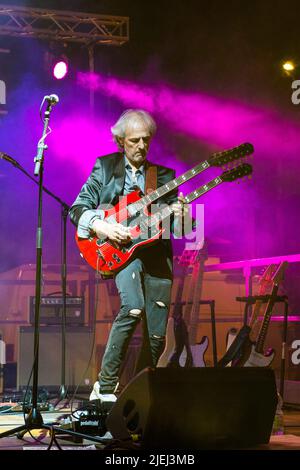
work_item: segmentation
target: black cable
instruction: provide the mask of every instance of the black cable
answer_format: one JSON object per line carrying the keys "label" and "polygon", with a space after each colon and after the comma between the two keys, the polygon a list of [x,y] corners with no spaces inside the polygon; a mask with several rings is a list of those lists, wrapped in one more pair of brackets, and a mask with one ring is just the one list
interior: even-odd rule
{"label": "black cable", "polygon": [[50,431],[50,439],[51,437],[49,444],[47,448],[47,450],[50,450],[52,446],[54,438],[53,430],[51,426]]}
{"label": "black cable", "polygon": [[58,442],[56,438],[55,430],[54,429],[52,425],[51,425],[50,429],[50,433],[51,439],[49,445],[48,444],[47,450],[50,450],[53,444],[54,442],[59,450],[63,450],[59,443]]}
{"label": "black cable", "polygon": [[82,382],[90,367],[94,353],[96,336],[96,318],[98,305],[99,295],[99,277],[96,272],[96,294],[94,308],[94,313],[93,334],[92,345],[90,354],[87,366],[82,375],[78,384],[75,389],[70,401],[71,415],[73,415],[73,403],[80,385]]}

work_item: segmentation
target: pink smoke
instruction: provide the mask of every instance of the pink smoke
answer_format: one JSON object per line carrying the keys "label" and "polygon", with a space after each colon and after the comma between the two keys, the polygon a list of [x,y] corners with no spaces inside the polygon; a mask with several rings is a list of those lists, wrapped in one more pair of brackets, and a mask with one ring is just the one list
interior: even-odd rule
{"label": "pink smoke", "polygon": [[270,110],[257,106],[252,106],[223,98],[210,96],[206,94],[181,91],[170,86],[162,85],[145,86],[141,84],[115,78],[108,78],[99,74],[78,73],[78,82],[82,87],[104,92],[108,95],[116,98],[128,107],[140,107],[156,115],[173,129],[200,140],[204,143],[222,148],[226,148],[237,145],[245,141],[250,141],[255,148],[272,155],[284,152],[296,156],[300,151],[299,126],[285,119],[274,110]]}

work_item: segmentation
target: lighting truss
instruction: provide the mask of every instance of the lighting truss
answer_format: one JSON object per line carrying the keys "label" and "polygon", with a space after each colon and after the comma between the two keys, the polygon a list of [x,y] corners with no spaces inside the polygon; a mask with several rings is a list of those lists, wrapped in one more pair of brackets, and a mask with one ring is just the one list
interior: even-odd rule
{"label": "lighting truss", "polygon": [[17,6],[11,6],[0,4],[0,35],[16,37],[31,37],[47,40],[65,42],[72,42],[81,43],[87,46],[104,45],[121,45],[129,41],[129,18],[121,16],[105,15],[67,11],[52,10],[29,7]]}

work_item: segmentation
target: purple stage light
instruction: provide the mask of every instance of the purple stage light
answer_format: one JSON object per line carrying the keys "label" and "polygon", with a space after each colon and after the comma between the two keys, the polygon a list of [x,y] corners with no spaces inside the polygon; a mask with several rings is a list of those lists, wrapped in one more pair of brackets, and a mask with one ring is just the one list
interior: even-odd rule
{"label": "purple stage light", "polygon": [[53,72],[53,76],[57,79],[63,79],[67,74],[68,70],[68,66],[66,62],[64,61],[59,61],[54,65]]}

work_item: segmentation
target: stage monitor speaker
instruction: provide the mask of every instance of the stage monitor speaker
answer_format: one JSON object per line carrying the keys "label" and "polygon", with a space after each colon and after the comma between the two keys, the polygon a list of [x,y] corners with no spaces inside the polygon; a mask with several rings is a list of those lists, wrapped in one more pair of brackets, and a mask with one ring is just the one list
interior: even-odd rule
{"label": "stage monitor speaker", "polygon": [[112,408],[106,420],[106,426],[115,439],[125,440],[134,435],[139,435],[142,448],[178,449],[231,448],[247,447],[269,442],[277,403],[277,392],[274,374],[271,369],[257,368],[183,368],[177,369],[165,368],[149,369],[143,370],[127,385]]}
{"label": "stage monitor speaker", "polygon": [[[65,385],[72,389],[81,383],[82,386],[86,385],[90,389],[94,379],[94,364],[93,361],[87,372],[86,370],[89,361],[93,342],[93,332],[87,327],[66,326],[66,347],[65,351],[66,355],[65,368]],[[38,382],[39,386],[55,390],[61,385],[62,347],[62,334],[61,327],[55,326],[48,326],[44,327],[40,327],[39,338],[39,355]],[[34,327],[20,327],[19,344],[19,352],[17,372],[17,387],[21,388],[27,385],[33,362]],[[84,378],[82,374],[86,371]]]}

